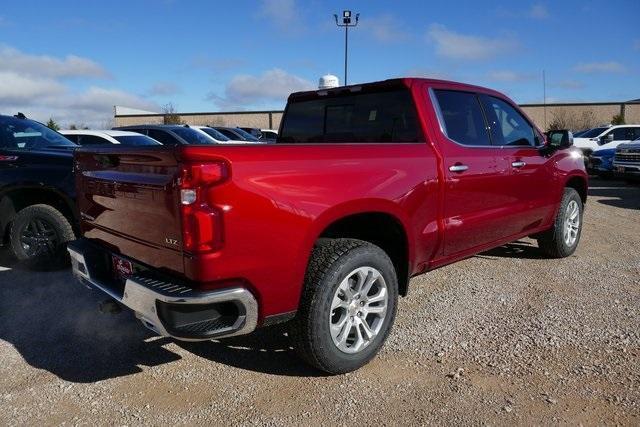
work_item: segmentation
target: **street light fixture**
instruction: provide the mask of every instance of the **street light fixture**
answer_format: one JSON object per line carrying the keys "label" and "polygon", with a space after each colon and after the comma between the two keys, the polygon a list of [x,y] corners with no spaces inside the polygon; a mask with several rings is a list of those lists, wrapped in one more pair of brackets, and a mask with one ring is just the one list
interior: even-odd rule
{"label": "street light fixture", "polygon": [[352,22],[352,12],[349,10],[343,10],[342,15],[341,23],[339,22],[339,18],[337,14],[334,14],[335,21],[337,26],[345,28],[345,50],[344,73],[344,85],[347,86],[348,55],[348,31],[349,27],[354,27],[358,25],[359,17],[359,13],[355,13],[355,23]]}

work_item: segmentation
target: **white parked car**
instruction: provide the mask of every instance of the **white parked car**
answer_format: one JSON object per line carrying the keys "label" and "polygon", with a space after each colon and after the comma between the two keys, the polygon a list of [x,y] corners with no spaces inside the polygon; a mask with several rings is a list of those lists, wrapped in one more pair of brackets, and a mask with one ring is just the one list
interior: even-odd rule
{"label": "white parked car", "polygon": [[68,139],[77,144],[82,146],[89,145],[101,145],[114,144],[138,146],[143,145],[162,145],[157,141],[147,136],[135,132],[115,130],[60,130],[59,132]]}
{"label": "white parked car", "polygon": [[614,142],[620,143],[631,141],[640,137],[640,125],[617,125],[615,126],[594,128],[586,132],[579,137],[574,137],[574,146],[581,149],[586,156],[590,155],[594,151],[604,145]]}
{"label": "white parked car", "polygon": [[243,144],[250,143],[247,141],[237,140],[233,140],[229,138],[217,130],[211,127],[205,126],[194,126],[190,125],[190,127],[201,133],[206,135],[213,139],[216,143],[223,144]]}

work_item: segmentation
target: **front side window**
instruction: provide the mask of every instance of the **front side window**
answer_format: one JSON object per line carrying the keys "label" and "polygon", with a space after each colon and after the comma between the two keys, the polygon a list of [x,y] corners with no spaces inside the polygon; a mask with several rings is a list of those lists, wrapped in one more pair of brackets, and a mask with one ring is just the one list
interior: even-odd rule
{"label": "front side window", "polygon": [[215,129],[208,127],[204,127],[200,129],[203,131],[213,138],[218,141],[229,141],[230,139],[226,136],[220,132]]}
{"label": "front side window", "polygon": [[117,140],[121,145],[134,146],[139,146],[160,145],[157,141],[145,135],[129,135],[125,136],[114,136],[113,138]]}
{"label": "front side window", "polygon": [[495,145],[514,146],[536,146],[536,142],[535,131],[529,122],[512,106],[508,103],[498,98],[484,95],[481,96],[488,122],[492,139]]}
{"label": "front side window", "polygon": [[477,97],[474,93],[449,90],[434,90],[438,106],[440,119],[444,128],[443,130],[448,138],[463,145],[472,146],[487,146],[491,145],[488,134],[486,130],[486,126],[480,103]]}
{"label": "front side window", "polygon": [[93,135],[81,135],[79,139],[79,144],[83,146],[92,145],[101,145],[110,144],[112,143],[108,140],[104,138]]}
{"label": "front side window", "polygon": [[185,127],[181,127],[179,128],[173,128],[172,131],[180,137],[184,139],[188,144],[209,144],[216,143],[211,138],[191,128]]}
{"label": "front side window", "polygon": [[168,133],[162,130],[152,129],[148,129],[148,136],[164,145],[174,146],[176,145],[180,145],[180,142],[174,137]]}
{"label": "front side window", "polygon": [[18,150],[32,150],[52,148],[70,148],[77,146],[62,135],[50,129],[42,124],[31,120],[5,116],[0,116],[0,147],[7,149]]}
{"label": "front side window", "polygon": [[423,140],[419,128],[413,99],[407,89],[397,89],[368,93],[352,93],[326,98],[290,102],[283,120],[282,130],[277,140],[278,143],[369,143],[418,142]]}

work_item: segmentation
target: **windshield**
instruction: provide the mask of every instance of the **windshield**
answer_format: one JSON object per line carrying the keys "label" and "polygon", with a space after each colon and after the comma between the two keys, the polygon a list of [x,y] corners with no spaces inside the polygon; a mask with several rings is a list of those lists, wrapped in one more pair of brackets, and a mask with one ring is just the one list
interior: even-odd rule
{"label": "windshield", "polygon": [[583,138],[591,138],[596,137],[609,128],[607,127],[597,127],[599,128],[594,128],[586,131],[581,134],[580,137]]}
{"label": "windshield", "polygon": [[256,138],[256,137],[249,133],[239,128],[234,128],[234,132],[235,131],[241,135],[244,139],[248,141],[257,142],[260,140]]}
{"label": "windshield", "polygon": [[130,136],[114,136],[113,138],[117,140],[121,145],[136,146],[162,145],[160,143],[153,139],[147,136],[143,135],[132,135]]}
{"label": "windshield", "polygon": [[219,141],[230,141],[230,139],[229,138],[213,128],[204,127],[200,129],[206,133],[213,138]]}
{"label": "windshield", "polygon": [[0,116],[0,147],[7,149],[27,150],[53,148],[72,148],[78,146],[60,134],[48,128],[42,124],[31,120],[5,116]]}
{"label": "windshield", "polygon": [[182,138],[189,144],[211,144],[216,143],[211,138],[191,128],[185,127],[179,128],[173,128],[172,131],[176,134]]}

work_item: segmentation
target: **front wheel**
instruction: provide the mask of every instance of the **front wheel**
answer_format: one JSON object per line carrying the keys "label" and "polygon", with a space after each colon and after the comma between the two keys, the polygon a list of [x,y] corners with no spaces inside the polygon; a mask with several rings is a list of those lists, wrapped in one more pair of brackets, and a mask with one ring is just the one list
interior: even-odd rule
{"label": "front wheel", "polygon": [[354,371],[369,362],[380,350],[390,331],[395,318],[398,294],[398,284],[395,269],[387,254],[380,248],[367,242],[353,239],[320,239],[314,248],[305,280],[305,285],[298,312],[292,324],[291,335],[296,349],[302,358],[315,367],[328,373],[336,374]]}
{"label": "front wheel", "polygon": [[553,228],[539,235],[538,240],[539,247],[550,257],[557,258],[568,257],[574,253],[578,245],[580,239],[582,227],[583,205],[581,197],[575,189],[571,188],[565,188],[562,200],[560,206]]}

